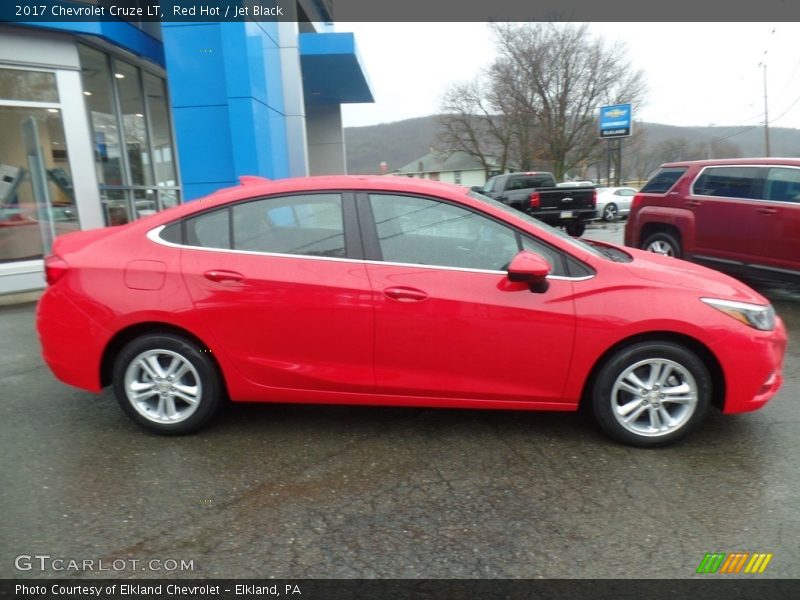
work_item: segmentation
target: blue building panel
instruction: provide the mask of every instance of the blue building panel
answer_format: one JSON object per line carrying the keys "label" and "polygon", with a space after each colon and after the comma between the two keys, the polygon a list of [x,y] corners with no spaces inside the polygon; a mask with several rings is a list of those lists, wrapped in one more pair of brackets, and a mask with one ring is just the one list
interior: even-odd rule
{"label": "blue building panel", "polygon": [[[261,152],[265,154],[269,151],[269,155],[264,159],[269,161],[273,175],[271,178],[278,179],[290,177],[291,173],[288,153],[285,149],[282,151],[273,151],[274,145],[274,143],[268,146],[264,144],[264,150]],[[268,113],[271,137],[274,140],[287,140],[287,126],[285,117],[281,114],[275,111],[270,109]]]}
{"label": "blue building panel", "polygon": [[[210,182],[235,181],[238,175],[235,170],[231,134],[228,117],[228,105],[218,106],[179,107],[173,109],[174,123],[178,138],[178,152],[183,185]],[[192,198],[186,193],[186,198]]]}
{"label": "blue building panel", "polygon": [[183,183],[184,201],[195,200],[209,195],[221,189],[234,186],[239,184],[238,180],[229,180],[231,181],[226,181],[206,183]]}
{"label": "blue building panel", "polygon": [[240,175],[257,175],[273,179],[289,176],[289,163],[284,112],[281,51],[276,43],[277,29],[275,24],[247,23],[199,23],[172,25],[163,29],[166,60],[175,120],[175,127],[186,199],[192,200],[199,189],[206,191],[208,183],[236,181]]}
{"label": "blue building panel", "polygon": [[174,27],[163,27],[164,45],[172,103],[174,107],[223,105],[227,102],[225,53],[219,23],[198,23]]}
{"label": "blue building panel", "polygon": [[19,23],[25,26],[69,33],[95,36],[164,67],[165,59],[162,43],[131,24],[121,21],[73,22],[45,22],[32,21]]}
{"label": "blue building panel", "polygon": [[306,104],[333,104],[374,102],[373,94],[366,74],[356,48],[354,35],[350,33],[302,33],[299,37],[299,41],[305,98]]}

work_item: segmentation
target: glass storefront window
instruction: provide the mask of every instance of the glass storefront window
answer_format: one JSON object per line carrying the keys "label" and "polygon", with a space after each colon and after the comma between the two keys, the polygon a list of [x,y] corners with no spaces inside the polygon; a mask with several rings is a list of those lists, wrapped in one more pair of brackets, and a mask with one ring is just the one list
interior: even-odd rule
{"label": "glass storefront window", "polygon": [[146,129],[144,101],[137,68],[120,60],[115,60],[113,66],[119,97],[125,142],[131,178],[130,184],[149,186],[153,185],[152,165],[149,157],[148,138]]}
{"label": "glass storefront window", "polygon": [[61,115],[59,109],[0,106],[0,218],[0,263],[5,262],[40,258],[48,251],[54,236],[80,229]]}
{"label": "glass storefront window", "polygon": [[156,195],[155,190],[134,190],[134,210],[137,218],[151,215],[156,213],[158,210]]}
{"label": "glass storefront window", "polygon": [[160,186],[173,186],[177,185],[171,132],[166,90],[166,82],[149,73],[145,73],[143,77],[150,119],[150,127],[152,135],[152,144],[154,155],[153,163],[155,170],[156,184]]}
{"label": "glass storefront window", "polygon": [[0,68],[0,98],[7,100],[13,100],[55,103],[59,101],[55,77],[53,73]]}
{"label": "glass storefront window", "polygon": [[127,193],[125,190],[110,190],[106,189],[101,191],[101,199],[106,217],[106,221],[108,225],[121,225],[129,222],[131,219],[128,202]]}
{"label": "glass storefront window", "polygon": [[102,184],[123,185],[123,169],[120,145],[120,135],[117,123],[108,55],[84,46],[79,46],[83,87],[91,124],[98,181]]}
{"label": "glass storefront window", "polygon": [[87,46],[80,45],[79,50],[85,96],[94,138],[95,158],[107,224],[119,224],[178,203],[180,196],[171,127],[166,81],[151,72]]}
{"label": "glass storefront window", "polygon": [[159,190],[160,209],[162,210],[176,206],[180,203],[180,196],[178,190]]}

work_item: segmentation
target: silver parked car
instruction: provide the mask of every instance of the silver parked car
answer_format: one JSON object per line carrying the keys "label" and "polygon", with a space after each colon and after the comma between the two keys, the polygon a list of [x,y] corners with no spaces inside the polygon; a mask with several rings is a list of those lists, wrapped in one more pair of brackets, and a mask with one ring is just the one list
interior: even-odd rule
{"label": "silver parked car", "polygon": [[637,192],[636,188],[628,187],[601,187],[597,189],[597,196],[596,209],[599,218],[605,221],[613,221],[620,217],[626,217],[629,213],[633,197]]}

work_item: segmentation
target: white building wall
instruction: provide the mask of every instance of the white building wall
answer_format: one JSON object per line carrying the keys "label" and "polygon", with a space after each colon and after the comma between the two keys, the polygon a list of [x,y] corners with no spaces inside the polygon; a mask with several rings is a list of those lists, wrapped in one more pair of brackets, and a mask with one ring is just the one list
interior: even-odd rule
{"label": "white building wall", "polygon": [[306,121],[309,164],[309,171],[311,175],[333,175],[346,173],[346,161],[344,137],[342,125],[341,106],[335,103],[334,105],[312,105],[306,106]]}
{"label": "white building wall", "polygon": [[462,181],[461,185],[468,187],[477,186],[483,186],[486,182],[487,179],[484,170],[473,170],[469,171],[462,171]]}
{"label": "white building wall", "polygon": [[[17,28],[0,27],[0,66],[8,66],[53,71],[56,77],[60,101],[56,104],[61,112],[70,169],[72,176],[81,228],[88,229],[104,225],[98,185],[95,171],[90,130],[80,80],[80,65],[76,42],[73,36],[36,30],[21,30]],[[44,288],[45,283],[43,276],[43,260],[26,260],[0,264],[0,295]],[[21,104],[8,100],[9,105]],[[37,103],[30,103],[31,108]]]}

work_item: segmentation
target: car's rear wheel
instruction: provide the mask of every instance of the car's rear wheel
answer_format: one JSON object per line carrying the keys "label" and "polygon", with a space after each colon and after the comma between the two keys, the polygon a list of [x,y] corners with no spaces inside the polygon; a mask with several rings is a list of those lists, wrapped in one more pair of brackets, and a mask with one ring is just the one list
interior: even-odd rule
{"label": "car's rear wheel", "polygon": [[681,258],[682,252],[680,243],[672,234],[665,232],[658,232],[649,236],[642,244],[641,248],[654,253],[677,258]]}
{"label": "car's rear wheel", "polygon": [[602,429],[613,438],[625,444],[643,447],[663,446],[674,442],[691,432],[704,418],[710,403],[712,384],[707,368],[697,355],[683,346],[670,342],[642,342],[622,349],[607,360],[600,370],[592,391],[592,406],[595,417]]}
{"label": "car's rear wheel", "polygon": [[138,337],[127,344],[118,355],[113,368],[113,385],[116,397],[124,411],[135,421],[145,428],[160,434],[186,434],[196,431],[212,418],[221,403],[221,384],[219,374],[207,351],[185,338],[171,333],[155,333]]}
{"label": "car's rear wheel", "polygon": [[602,217],[604,221],[610,222],[616,220],[619,212],[617,207],[615,203],[610,203],[604,207]]}
{"label": "car's rear wheel", "polygon": [[569,221],[565,226],[565,230],[570,236],[577,237],[581,236],[585,232],[586,226],[585,222],[575,221]]}

